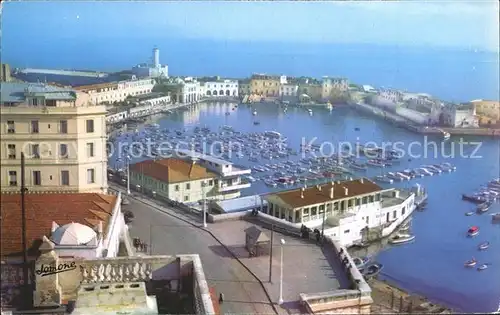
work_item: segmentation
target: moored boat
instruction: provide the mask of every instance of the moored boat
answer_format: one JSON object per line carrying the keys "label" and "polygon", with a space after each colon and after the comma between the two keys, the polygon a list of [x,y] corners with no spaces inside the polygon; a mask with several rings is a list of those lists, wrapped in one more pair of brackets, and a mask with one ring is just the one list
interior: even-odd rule
{"label": "moored boat", "polygon": [[477,208],[477,212],[479,213],[483,213],[488,211],[492,204],[492,202],[490,201],[488,201],[478,205]]}
{"label": "moored boat", "polygon": [[464,265],[466,267],[472,267],[476,265],[477,264],[477,260],[474,258],[472,258],[472,259],[465,262]]}
{"label": "moored boat", "polygon": [[353,260],[355,264],[358,269],[358,270],[362,270],[370,260],[370,258],[368,257],[361,257],[363,258],[358,257],[354,257]]}
{"label": "moored boat", "polygon": [[495,221],[499,221],[500,223],[500,213],[495,213],[493,214],[492,215],[492,220]]}
{"label": "moored boat", "polygon": [[479,243],[478,249],[481,250],[487,250],[485,249],[489,248],[490,244],[490,242],[484,242],[480,244]]}
{"label": "moored boat", "polygon": [[479,271],[480,271],[484,270],[488,268],[488,264],[484,264],[480,265],[477,269]]}
{"label": "moored boat", "polygon": [[462,194],[462,199],[468,201],[479,204],[483,203],[489,200],[481,196],[472,195]]}
{"label": "moored boat", "polygon": [[363,269],[363,276],[366,278],[373,278],[377,276],[381,271],[383,269],[383,265],[379,263],[373,263],[373,264],[366,266],[367,267]]}
{"label": "moored boat", "polygon": [[389,240],[389,243],[393,245],[405,244],[406,243],[413,241],[415,238],[415,236],[410,234],[397,234]]}
{"label": "moored boat", "polygon": [[472,237],[478,235],[479,233],[479,227],[475,226],[473,226],[469,228],[467,232],[468,236]]}
{"label": "moored boat", "polygon": [[471,211],[464,214],[467,216],[472,216],[474,213],[474,211]]}

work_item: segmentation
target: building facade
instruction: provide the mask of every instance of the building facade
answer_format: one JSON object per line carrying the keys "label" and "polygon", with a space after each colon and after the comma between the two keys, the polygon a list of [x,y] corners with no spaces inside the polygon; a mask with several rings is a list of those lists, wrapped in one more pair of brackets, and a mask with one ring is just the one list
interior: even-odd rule
{"label": "building facade", "polygon": [[280,76],[261,74],[255,74],[251,76],[250,85],[251,94],[253,94],[265,97],[278,97],[279,95],[281,78]]}
{"label": "building facade", "polygon": [[475,107],[473,103],[461,104],[450,104],[452,103],[444,105],[442,112],[442,119],[445,125],[456,128],[474,128],[479,126],[479,120],[476,114]]}
{"label": "building facade", "polygon": [[415,194],[402,192],[394,189],[384,189],[367,179],[363,179],[340,182],[333,182],[328,184],[268,194],[264,197],[268,204],[268,214],[300,226],[304,225],[312,229],[324,229],[325,234],[345,246],[349,246],[362,241],[366,232],[375,229],[380,229],[380,233],[390,233],[383,228],[394,228],[410,216],[415,208]]}
{"label": "building facade", "polygon": [[500,120],[500,102],[496,101],[480,100],[474,100],[469,103],[471,103],[475,106],[476,114],[485,118],[483,119],[485,123],[486,124],[491,120],[493,124]]}
{"label": "building facade", "polygon": [[238,94],[241,96],[250,95],[251,93],[251,87],[250,80],[248,79],[238,80],[238,87],[239,89]]}
{"label": "building facade", "polygon": [[283,97],[297,97],[298,95],[298,85],[294,83],[282,83],[280,87],[280,96]]}
{"label": "building facade", "polygon": [[349,89],[349,83],[348,79],[342,78],[335,78],[323,77],[322,79],[321,86],[322,84],[321,99],[324,100],[328,100],[331,96],[332,98],[332,94],[340,92],[347,92]]}
{"label": "building facade", "polygon": [[208,198],[214,194],[214,190],[216,183],[217,175],[209,171],[205,168],[195,163],[175,158],[158,160],[151,160],[137,163],[130,166],[131,183],[136,189],[151,193],[164,198],[183,203],[194,203]]}
{"label": "building facade", "polygon": [[94,104],[111,104],[125,101],[129,96],[138,96],[150,93],[155,85],[155,80],[150,78],[146,79],[137,79],[115,82],[90,85],[76,87],[75,90],[87,93]]}
{"label": "building facade", "polygon": [[204,82],[203,84],[205,92],[205,96],[210,97],[233,97],[237,98],[239,95],[239,85],[237,80],[220,80],[216,81],[212,81]]}
{"label": "building facade", "polygon": [[[1,136],[1,188],[3,192],[18,192],[21,186],[21,153],[25,154],[25,184],[28,191],[53,192],[107,192],[108,185],[106,172],[107,166],[106,141],[106,110],[104,106],[89,105],[85,100],[85,93],[43,85],[4,83],[2,87],[2,104],[0,108]],[[80,95],[84,100],[79,101]]]}
{"label": "building facade", "polygon": [[136,66],[132,68],[132,73],[139,78],[155,78],[159,77],[168,78],[168,66],[160,64],[160,51],[158,48],[154,48],[152,54],[151,63],[143,63]]}

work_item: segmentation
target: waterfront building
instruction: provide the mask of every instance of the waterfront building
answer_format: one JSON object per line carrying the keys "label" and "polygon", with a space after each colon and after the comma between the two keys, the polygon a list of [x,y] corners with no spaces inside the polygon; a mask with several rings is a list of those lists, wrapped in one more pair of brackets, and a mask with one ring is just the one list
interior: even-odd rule
{"label": "waterfront building", "polygon": [[88,94],[70,89],[56,87],[43,84],[13,83],[2,83],[0,118],[2,127],[0,131],[1,137],[0,144],[2,148],[0,157],[1,171],[1,192],[19,192],[21,181],[21,152],[26,155],[25,182],[26,188],[31,192],[107,192],[108,185],[106,171],[107,167],[106,144],[105,106],[97,106],[91,102]]}
{"label": "waterfront building", "polygon": [[202,90],[200,87],[200,83],[195,79],[191,77],[180,78],[179,76],[174,78],[170,78],[161,84],[162,87],[161,91],[170,93],[172,102],[175,103],[192,103],[197,102],[201,99],[202,95]]}
{"label": "waterfront building", "polygon": [[304,225],[310,228],[324,229],[324,233],[333,239],[338,241],[346,247],[362,241],[369,235],[374,233],[378,235],[387,235],[412,214],[415,207],[415,193],[394,189],[384,189],[366,178],[359,179],[341,182],[332,182],[327,184],[273,193],[263,196],[268,204],[268,214],[299,226]]}
{"label": "waterfront building", "polygon": [[241,196],[241,190],[251,187],[251,183],[242,179],[242,176],[251,174],[251,170],[245,167],[236,165],[235,164],[213,156],[196,152],[192,150],[184,150],[181,149],[174,151],[178,157],[206,168],[209,171],[217,174],[217,179],[214,183],[214,190],[206,197],[210,199],[221,200],[236,198]]}
{"label": "waterfront building", "polygon": [[362,85],[362,88],[363,92],[370,93],[375,93],[379,92],[372,86],[368,85]]}
{"label": "waterfront building", "polygon": [[290,81],[292,82],[287,82],[281,83],[280,88],[280,96],[283,100],[287,100],[296,99],[298,95],[298,85],[296,82]]}
{"label": "waterfront building", "polygon": [[262,74],[252,74],[250,81],[250,86],[251,94],[258,95],[264,97],[278,97],[280,88],[281,76]]}
{"label": "waterfront building", "polygon": [[161,77],[168,78],[168,66],[160,64],[160,51],[158,48],[154,48],[152,54],[151,63],[145,63],[139,64],[132,68],[132,73],[139,78],[154,78]]}
{"label": "waterfront building", "polygon": [[239,94],[239,85],[237,80],[227,80],[222,79],[218,80],[207,81],[203,83],[205,91],[204,96],[217,98],[218,97],[233,97],[237,98]]}
{"label": "waterfront building", "polygon": [[309,78],[305,77],[303,78],[299,78],[298,81],[299,82],[298,89],[299,98],[300,102],[315,101],[321,101],[323,88],[322,87],[322,82],[314,78]]}
{"label": "waterfront building", "polygon": [[11,75],[10,65],[8,64],[1,63],[0,66],[0,82],[9,82],[12,80]]}
{"label": "waterfront building", "polygon": [[500,119],[500,102],[496,101],[486,100],[474,100],[469,103],[474,104],[476,110],[476,114],[481,117],[481,124],[493,124],[497,123]]}
{"label": "waterfront building", "polygon": [[95,104],[111,104],[125,101],[129,97],[143,95],[149,93],[151,93],[155,84],[155,80],[150,78],[146,79],[136,79],[135,76],[130,80],[98,84],[79,86],[74,89],[78,91],[84,92],[90,95],[91,101]]}
{"label": "waterfront building", "polygon": [[333,94],[341,92],[347,92],[349,89],[349,83],[348,79],[342,78],[330,78],[326,76],[325,75],[322,79],[322,84],[321,99],[323,100],[327,100],[331,98]]}
{"label": "waterfront building", "polygon": [[250,95],[251,93],[251,83],[250,79],[245,79],[241,80],[238,80],[238,94],[241,96]]}
{"label": "waterfront building", "polygon": [[383,100],[397,104],[403,101],[403,99],[404,93],[400,91],[396,90],[388,89],[382,89],[378,91],[378,96]]}
{"label": "waterfront building", "polygon": [[449,103],[444,105],[441,118],[444,124],[451,127],[460,128],[474,128],[479,126],[479,121],[476,112],[475,108],[474,103],[456,104]]}

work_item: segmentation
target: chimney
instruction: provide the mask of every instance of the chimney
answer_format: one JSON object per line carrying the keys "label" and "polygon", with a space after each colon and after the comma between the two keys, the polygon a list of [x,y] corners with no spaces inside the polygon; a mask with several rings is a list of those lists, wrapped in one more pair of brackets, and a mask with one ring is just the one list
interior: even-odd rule
{"label": "chimney", "polygon": [[304,197],[304,193],[305,189],[303,188],[301,188],[301,196],[302,200]]}
{"label": "chimney", "polygon": [[333,185],[330,189],[330,199],[333,199],[334,197],[334,189]]}
{"label": "chimney", "polygon": [[321,190],[321,186],[319,185],[317,185],[317,188],[320,192]]}
{"label": "chimney", "polygon": [[344,187],[344,192],[346,197],[348,194],[348,188],[346,187]]}
{"label": "chimney", "polygon": [[360,183],[363,184],[364,182],[363,178],[360,178]]}

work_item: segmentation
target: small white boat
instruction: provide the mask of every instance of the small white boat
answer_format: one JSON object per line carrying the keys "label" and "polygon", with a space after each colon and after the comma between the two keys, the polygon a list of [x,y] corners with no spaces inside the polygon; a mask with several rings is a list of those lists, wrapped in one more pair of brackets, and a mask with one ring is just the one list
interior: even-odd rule
{"label": "small white boat", "polygon": [[482,271],[488,268],[488,264],[484,264],[480,265],[477,269],[478,271]]}
{"label": "small white boat", "polygon": [[489,248],[490,244],[489,242],[484,242],[480,244],[479,243],[478,249],[481,250],[487,250],[485,249]]}
{"label": "small white boat", "polygon": [[416,238],[415,237],[414,235],[406,234],[397,234],[389,240],[389,243],[393,245],[394,245],[404,244],[412,241]]}
{"label": "small white boat", "polygon": [[256,116],[257,115],[257,111],[255,109],[252,113],[253,116]]}
{"label": "small white boat", "polygon": [[464,265],[466,267],[472,267],[476,265],[477,264],[477,260],[474,258],[473,258],[470,260],[465,262]]}
{"label": "small white boat", "polygon": [[388,183],[392,184],[394,181],[394,180],[389,178],[382,175],[379,175],[375,177],[375,180],[381,182]]}
{"label": "small white boat", "polygon": [[408,231],[411,227],[411,220],[410,220],[405,223],[406,224],[401,225],[400,229],[398,230],[403,231]]}
{"label": "small white boat", "polygon": [[471,216],[476,212],[472,211],[470,211],[464,214],[467,216]]}

